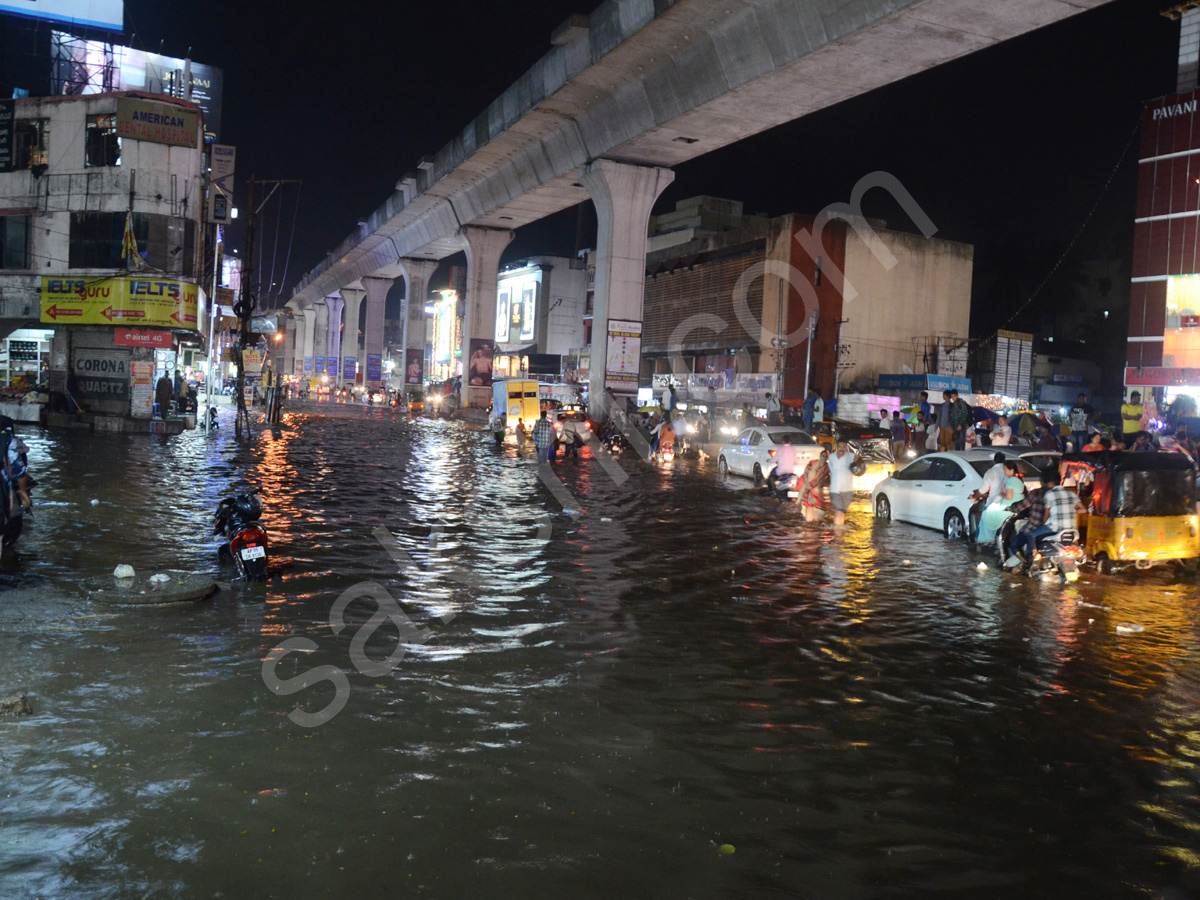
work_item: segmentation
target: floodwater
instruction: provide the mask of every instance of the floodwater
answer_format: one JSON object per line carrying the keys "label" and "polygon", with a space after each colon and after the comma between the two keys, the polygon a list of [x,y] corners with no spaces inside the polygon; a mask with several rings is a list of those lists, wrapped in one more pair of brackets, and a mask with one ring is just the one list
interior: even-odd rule
{"label": "floodwater", "polygon": [[[285,428],[236,447],[230,429],[169,438],[31,432],[37,518],[20,542],[26,557],[0,593],[0,695],[22,689],[35,705],[33,717],[0,720],[0,898],[555,898],[1182,898],[1200,895],[1200,652],[1197,578],[1161,572],[1083,580],[1066,588],[1007,577],[931,531],[874,521],[860,500],[844,533],[800,523],[796,508],[768,502],[739,479],[719,482],[712,460],[655,467],[625,458],[616,480],[596,460],[562,461],[555,468],[582,509],[570,517],[514,446],[499,452],[469,426],[347,406],[289,414]],[[207,519],[220,496],[249,484],[261,488],[280,572],[266,585],[239,585],[189,607],[116,608],[85,599],[122,562],[144,574],[172,567],[221,574]],[[345,705],[324,724],[303,728],[288,714],[318,715],[341,698]],[[307,650],[276,650],[288,639],[308,639]]]}

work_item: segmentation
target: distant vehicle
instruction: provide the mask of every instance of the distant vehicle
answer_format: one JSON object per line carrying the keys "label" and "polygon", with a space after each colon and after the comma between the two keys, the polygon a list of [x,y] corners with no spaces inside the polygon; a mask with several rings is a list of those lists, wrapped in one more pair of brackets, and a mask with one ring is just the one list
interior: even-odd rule
{"label": "distant vehicle", "polygon": [[722,477],[730,473],[752,477],[756,485],[760,484],[771,475],[775,468],[778,449],[788,437],[795,449],[796,469],[801,472],[808,462],[819,457],[823,449],[812,436],[792,426],[775,426],[757,425],[743,429],[734,440],[723,445],[718,452],[718,471]]}
{"label": "distant vehicle", "polygon": [[425,394],[421,391],[410,391],[407,400],[407,410],[411,413],[423,413],[425,410]]}
{"label": "distant vehicle", "polygon": [[514,431],[519,420],[523,418],[527,428],[531,428],[534,422],[540,417],[539,386],[537,381],[526,379],[512,379],[493,381],[493,412],[506,414],[506,426],[508,431]]}
{"label": "distant vehicle", "polygon": [[969,496],[981,486],[984,475],[993,464],[997,452],[1009,458],[1019,458],[1022,465],[1021,475],[1028,491],[1039,486],[1042,469],[1056,460],[1059,454],[1043,451],[1022,453],[1019,448],[1001,447],[926,454],[879,482],[872,492],[872,504],[877,518],[910,523],[940,530],[950,540],[967,537],[969,512],[973,502]]}
{"label": "distant vehicle", "polygon": [[546,417],[551,421],[557,432],[573,432],[579,434],[585,442],[592,437],[592,423],[583,412],[571,410],[549,410]]}

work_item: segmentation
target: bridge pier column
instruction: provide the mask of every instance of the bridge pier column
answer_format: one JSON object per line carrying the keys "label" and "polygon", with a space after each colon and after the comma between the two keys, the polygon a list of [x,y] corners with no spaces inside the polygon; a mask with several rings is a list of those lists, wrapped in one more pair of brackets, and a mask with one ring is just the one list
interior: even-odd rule
{"label": "bridge pier column", "polygon": [[279,356],[278,373],[281,377],[293,374],[295,367],[296,345],[296,321],[291,317],[280,316],[283,338],[279,345],[278,358]]}
{"label": "bridge pier column", "polygon": [[325,359],[328,342],[329,307],[324,297],[321,302],[315,304],[314,354],[321,359],[321,366],[319,371],[314,358],[314,373],[320,381],[320,375],[327,374]]}
{"label": "bridge pier column", "polygon": [[[346,382],[352,389],[356,382],[356,373],[361,362],[358,358],[358,326],[361,303],[366,291],[361,289],[342,288],[340,292],[344,305],[344,321],[341,334],[340,349],[339,384]],[[345,379],[345,371],[350,360],[355,363],[355,371],[349,379]]]}
{"label": "bridge pier column", "polygon": [[340,295],[334,294],[326,297],[325,302],[328,307],[327,334],[325,347],[326,365],[326,371],[330,376],[331,389],[340,385],[340,368],[339,363],[341,340],[341,324],[344,302]]}
{"label": "bridge pier column", "polygon": [[[403,361],[405,390],[420,389],[423,384],[426,337],[426,318],[425,307],[429,291],[429,282],[439,266],[439,262],[434,260],[404,259],[400,261],[403,267],[406,286],[405,310],[403,318],[403,336],[402,345],[405,349]],[[419,359],[410,363],[409,357],[415,353],[419,354]]]}
{"label": "bridge pier column", "polygon": [[[494,343],[499,261],[504,250],[514,237],[514,231],[471,226],[465,226],[458,233],[467,257],[467,291],[461,349],[463,368],[461,402],[464,407],[486,408],[491,402],[492,391],[490,386],[494,351]],[[472,365],[474,361],[477,373],[476,380],[484,383],[472,385]]]}
{"label": "bridge pier column", "polygon": [[[607,388],[619,398],[636,394],[640,372],[640,353],[648,221],[653,204],[675,176],[670,169],[636,166],[599,158],[584,167],[580,182],[588,190],[596,209],[598,221],[593,324],[588,404],[592,416],[608,407]],[[613,343],[614,359],[609,359],[610,331]]]}
{"label": "bridge pier column", "polygon": [[315,307],[307,307],[301,310],[303,329],[303,338],[300,347],[301,351],[298,369],[298,374],[302,380],[306,380],[313,374],[311,369],[305,369],[305,360],[311,360],[314,354],[314,346],[316,315]]}
{"label": "bridge pier column", "polygon": [[364,388],[377,389],[382,385],[382,356],[384,344],[385,311],[386,297],[394,282],[392,278],[364,277],[362,283],[365,290],[366,308],[366,317],[364,325],[364,353],[365,359]]}

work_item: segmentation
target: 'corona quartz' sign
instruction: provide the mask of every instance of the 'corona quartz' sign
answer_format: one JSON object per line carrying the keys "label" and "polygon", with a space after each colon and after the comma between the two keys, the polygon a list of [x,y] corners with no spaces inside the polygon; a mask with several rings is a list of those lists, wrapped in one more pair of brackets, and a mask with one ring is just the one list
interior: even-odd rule
{"label": "'corona quartz' sign", "polygon": [[196,330],[197,324],[198,290],[196,285],[178,280],[147,278],[118,278],[100,279],[44,277],[42,281],[40,322],[56,324],[161,327]]}

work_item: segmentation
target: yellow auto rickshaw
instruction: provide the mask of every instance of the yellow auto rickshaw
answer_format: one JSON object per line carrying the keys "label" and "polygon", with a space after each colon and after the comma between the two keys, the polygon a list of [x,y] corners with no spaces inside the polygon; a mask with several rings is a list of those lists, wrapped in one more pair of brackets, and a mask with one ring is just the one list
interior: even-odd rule
{"label": "yellow auto rickshaw", "polygon": [[1058,462],[1064,486],[1072,482],[1088,512],[1077,515],[1085,552],[1103,574],[1131,566],[1141,570],[1170,561],[1192,564],[1200,558],[1200,521],[1196,507],[1195,475],[1191,458],[1179,452],[1107,452],[1066,454]]}

